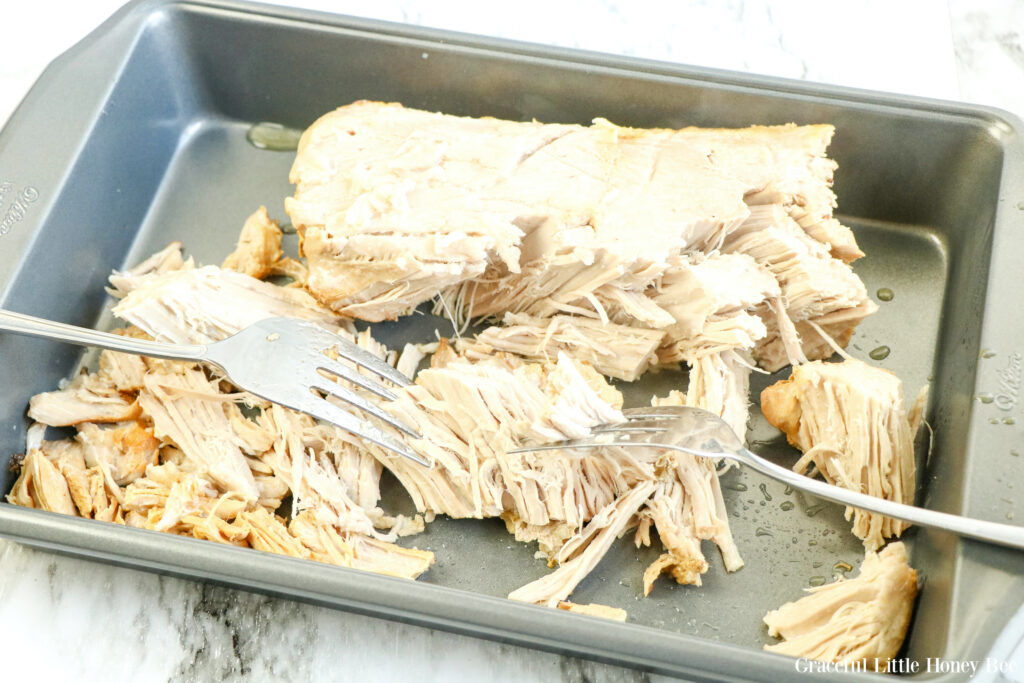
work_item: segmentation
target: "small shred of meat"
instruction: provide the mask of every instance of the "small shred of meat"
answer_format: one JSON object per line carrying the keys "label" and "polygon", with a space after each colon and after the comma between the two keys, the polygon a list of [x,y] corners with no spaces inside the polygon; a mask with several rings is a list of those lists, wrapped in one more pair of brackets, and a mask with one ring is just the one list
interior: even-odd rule
{"label": "small shred of meat", "polygon": [[[646,569],[643,576],[644,594],[649,595],[657,578],[666,572],[680,584],[701,585],[701,575],[708,570],[709,565],[701,549],[701,540],[712,539],[720,549],[725,567],[729,571],[739,570],[744,565],[731,534],[724,498],[718,477],[719,471],[713,461],[674,451],[663,465],[662,477],[654,494],[639,515],[640,522],[634,538],[636,545],[650,545],[649,530],[654,527],[666,551]],[[655,406],[690,405],[690,394],[673,391],[665,397],[653,397],[651,403]]]}
{"label": "small shred of meat", "polygon": [[742,351],[727,350],[720,353],[701,356],[690,365],[689,384],[686,394],[675,390],[665,397],[652,399],[652,406],[690,406],[704,409],[721,416],[742,441],[745,437],[749,415],[749,380],[754,362]]}
{"label": "small shred of meat", "polygon": [[560,601],[557,606],[558,609],[580,614],[591,616],[622,622],[627,620],[628,615],[626,610],[595,603],[587,604],[579,604],[566,601]]}
{"label": "small shred of meat", "polygon": [[30,399],[28,415],[32,420],[53,427],[71,426],[87,422],[121,422],[134,420],[140,416],[140,408],[133,399],[126,398],[112,381],[105,377],[97,374],[83,374],[76,377],[61,390],[38,394]]}
{"label": "small shred of meat", "polygon": [[555,571],[515,590],[508,595],[509,599],[554,607],[565,600],[605,555],[614,541],[626,531],[634,515],[656,488],[654,482],[642,482],[620,497],[600,510],[583,529],[580,535],[569,541],[579,539],[574,548],[576,554],[563,562]]}
{"label": "small shred of meat", "polygon": [[66,481],[57,467],[44,454],[42,450],[34,449],[24,458],[20,475],[7,497],[8,501],[14,504],[69,515],[76,515],[76,510],[72,496]]}
{"label": "small shred of meat", "polygon": [[248,217],[244,223],[235,249],[224,261],[221,267],[241,273],[261,280],[272,274],[283,255],[281,247],[282,234],[277,222],[270,219],[265,206],[261,207]]}
{"label": "small shred of meat", "polygon": [[290,523],[289,530],[311,554],[312,559],[333,564],[401,578],[414,579],[424,573],[434,562],[433,552],[405,548],[378,539],[352,534],[341,534],[334,527],[317,523],[310,513],[302,512]]}
{"label": "small shred of meat", "polygon": [[[912,505],[916,489],[913,438],[900,379],[890,372],[852,359],[839,363],[812,362],[794,368],[791,377],[766,388],[761,394],[761,408],[767,420],[785,433],[789,442],[804,453],[793,469],[801,474],[812,467],[830,483],[888,500]],[[853,518],[853,531],[870,551],[881,547],[887,538],[897,537],[908,527],[907,523],[848,507],[845,518]]]}
{"label": "small shred of meat", "polygon": [[143,390],[139,395],[139,403],[145,413],[153,422],[153,431],[158,438],[174,443],[187,458],[192,461],[198,470],[207,474],[225,490],[231,491],[254,503],[261,497],[245,455],[253,450],[245,437],[247,433],[238,429],[246,420],[242,417],[237,402],[241,397],[222,394],[198,367],[183,367],[179,373],[152,373],[146,376]]}
{"label": "small shred of meat", "polygon": [[[109,380],[119,392],[135,392],[142,388],[144,375],[147,371],[146,361],[137,355],[105,350],[100,352],[99,363],[99,374]],[[126,333],[122,330],[115,330],[115,333]]]}
{"label": "small shred of meat", "polygon": [[295,515],[308,511],[320,521],[329,524],[342,531],[361,533],[392,541],[396,536],[376,532],[375,525],[383,524],[382,513],[378,508],[380,467],[378,462],[353,444],[353,437],[330,425],[321,425],[308,416],[273,404],[259,416],[261,429],[275,438],[262,459],[287,486],[292,495],[292,507]]}
{"label": "small shred of meat", "polygon": [[626,381],[634,381],[657,360],[656,352],[665,336],[664,331],[602,322],[598,320],[576,316],[558,315],[548,318],[537,318],[524,314],[507,313],[501,325],[488,328],[472,339],[464,338],[456,344],[457,350],[471,358],[486,358],[496,351],[512,353],[534,360],[545,361],[557,357],[559,352],[565,352],[577,361],[589,362],[600,374]]}
{"label": "small shred of meat", "polygon": [[829,662],[866,665],[871,670],[886,671],[890,659],[896,656],[904,641],[918,590],[916,571],[908,566],[906,550],[902,543],[896,541],[878,553],[868,551],[857,576],[806,590],[809,595],[769,613],[764,617],[770,635],[782,638],[783,642],[763,647],[770,652]]}
{"label": "small shred of meat", "polygon": [[247,507],[246,501],[240,497],[221,493],[213,480],[195,471],[188,471],[171,462],[153,466],[147,469],[145,476],[134,481],[125,488],[123,507],[146,517],[145,528],[193,535],[195,527],[208,523],[208,518],[215,516],[223,520],[231,520]]}

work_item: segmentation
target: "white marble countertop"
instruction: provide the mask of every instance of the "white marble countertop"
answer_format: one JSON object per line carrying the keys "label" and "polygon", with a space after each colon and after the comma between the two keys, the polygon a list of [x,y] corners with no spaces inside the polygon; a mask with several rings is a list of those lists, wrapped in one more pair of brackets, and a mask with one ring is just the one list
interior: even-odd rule
{"label": "white marble countertop", "polygon": [[[647,674],[222,588],[52,555],[0,540],[0,648],[4,680],[327,680],[388,681],[397,679],[518,681],[527,680],[608,681],[649,679]],[[537,42],[693,64],[992,105],[1024,117],[1024,3],[1019,0],[871,0],[826,4],[816,0],[648,1],[629,2],[568,0],[559,3],[528,0],[496,6],[457,0],[379,0],[373,3],[350,0],[281,0],[285,4]],[[4,8],[4,35],[0,42],[0,121],[5,120],[46,64],[93,28],[120,5],[119,0],[68,1],[36,0],[9,4]]]}

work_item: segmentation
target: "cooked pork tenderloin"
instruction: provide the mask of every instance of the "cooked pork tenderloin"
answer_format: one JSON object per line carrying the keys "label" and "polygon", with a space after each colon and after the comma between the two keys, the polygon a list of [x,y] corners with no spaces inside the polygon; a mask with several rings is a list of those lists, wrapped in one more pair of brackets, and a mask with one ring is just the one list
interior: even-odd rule
{"label": "cooked pork tenderloin", "polygon": [[770,635],[782,638],[783,642],[763,647],[767,651],[823,661],[852,664],[859,663],[868,668],[886,671],[889,661],[900,651],[909,623],[918,589],[916,572],[908,566],[905,546],[896,541],[877,553],[868,550],[857,577],[849,579],[841,578],[830,584],[807,589],[808,595],[768,613],[764,618]]}
{"label": "cooked pork tenderloin", "polygon": [[[394,535],[420,529],[423,521],[390,518],[375,508],[380,464],[390,468],[412,497],[418,511],[428,516],[442,513],[454,517],[503,517],[511,532],[524,541],[537,540],[552,565],[563,565],[545,583],[516,592],[518,597],[553,605],[566,598],[622,531],[641,522],[647,500],[670,485],[672,504],[655,503],[667,539],[688,535],[696,539],[712,539],[719,544],[730,571],[742,565],[725,520],[714,468],[653,451],[641,457],[622,448],[582,455],[559,453],[509,455],[506,451],[517,444],[585,436],[593,425],[621,420],[621,397],[595,370],[556,351],[557,362],[531,363],[505,353],[467,358],[442,341],[432,359],[430,368],[419,373],[413,386],[397,391],[398,399],[386,405],[390,412],[419,430],[425,437],[409,444],[434,465],[426,469],[331,428],[328,435],[309,418],[277,407],[263,406],[257,424],[273,443],[259,457],[292,492],[295,515],[308,511],[329,527],[370,537],[387,528]],[[153,299],[155,305],[132,307],[138,323],[168,337],[200,341],[208,329],[223,335],[231,330],[226,323],[211,324],[187,299],[168,294],[160,279],[206,270],[185,266],[177,273],[165,273],[145,283],[133,279],[131,297],[138,301]],[[701,363],[710,364],[707,379],[694,384],[713,397],[718,410],[735,412],[737,386],[742,388],[747,368],[738,354],[707,356]],[[357,339],[382,356],[385,351],[363,332]],[[208,271],[207,279],[215,283],[224,277],[224,271]],[[369,482],[365,499],[358,489],[361,481]],[[738,402],[745,422],[745,390]],[[414,348],[409,362],[418,361],[420,353]],[[183,454],[186,463],[199,461]],[[232,490],[246,490],[240,482]]]}
{"label": "cooked pork tenderloin", "polygon": [[[802,474],[812,467],[831,484],[901,503],[913,504],[916,487],[913,436],[900,380],[892,373],[851,358],[840,363],[812,362],[795,367],[791,377],[766,388],[761,395],[762,411],[769,422],[783,431],[790,443],[805,453],[793,468]],[[910,524],[849,507],[845,516],[854,520],[853,531],[870,551],[881,547],[887,538],[898,537]]]}
{"label": "cooked pork tenderloin", "polygon": [[850,233],[832,219],[834,196],[829,188],[834,163],[823,156],[833,129],[829,126],[785,126],[739,130],[634,130],[598,120],[591,126],[528,123],[449,116],[362,100],[324,115],[305,132],[290,177],[298,187],[285,206],[302,238],[302,248],[310,266],[309,289],[325,304],[345,314],[375,320],[397,317],[448,288],[459,286],[449,299],[464,318],[518,312],[541,317],[602,308],[598,297],[639,312],[642,324],[666,320],[653,306],[635,303],[680,252],[715,247],[750,215],[745,196],[761,204],[770,199],[806,225],[814,238],[828,236],[829,248],[850,258],[860,255]]}

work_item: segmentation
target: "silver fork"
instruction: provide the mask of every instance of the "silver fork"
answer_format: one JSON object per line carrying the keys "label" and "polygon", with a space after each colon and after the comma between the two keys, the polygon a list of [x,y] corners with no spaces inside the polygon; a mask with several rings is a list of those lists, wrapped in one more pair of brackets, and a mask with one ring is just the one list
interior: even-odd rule
{"label": "silver fork", "polygon": [[393,400],[396,395],[379,381],[367,377],[351,366],[328,357],[324,352],[334,349],[338,356],[399,386],[411,385],[410,379],[364,349],[312,322],[289,318],[270,318],[254,323],[228,338],[210,344],[182,345],[135,339],[41,319],[0,309],[0,330],[13,333],[158,358],[206,362],[220,368],[234,385],[254,395],[325,421],[426,466],[427,462],[401,442],[370,423],[329,402],[314,391],[334,397],[377,418],[414,438],[421,438],[417,432],[375,404],[324,374],[329,373],[387,400]]}
{"label": "silver fork", "polygon": [[589,437],[515,449],[509,453],[521,453],[554,449],[587,449],[613,446],[655,448],[679,451],[706,458],[721,458],[741,464],[792,487],[825,499],[923,526],[949,531],[959,535],[1024,550],[1024,527],[1020,527],[950,514],[886,500],[846,489],[807,477],[775,464],[746,449],[733,430],[719,416],[699,408],[667,406],[623,410],[626,422],[595,427]]}

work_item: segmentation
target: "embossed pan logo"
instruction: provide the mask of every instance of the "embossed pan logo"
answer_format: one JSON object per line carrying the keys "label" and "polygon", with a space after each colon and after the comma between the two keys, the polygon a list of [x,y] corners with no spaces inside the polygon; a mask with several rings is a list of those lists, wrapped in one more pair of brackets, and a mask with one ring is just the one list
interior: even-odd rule
{"label": "embossed pan logo", "polygon": [[1022,381],[1022,373],[1024,366],[1021,353],[1015,352],[1010,356],[1008,366],[998,373],[999,381],[999,392],[993,400],[997,407],[1004,411],[1011,411],[1017,404],[1019,399]]}
{"label": "embossed pan logo", "polygon": [[39,198],[38,190],[33,186],[29,185],[16,192],[14,183],[4,180],[0,185],[0,236],[6,235],[14,226],[24,218],[31,205]]}

